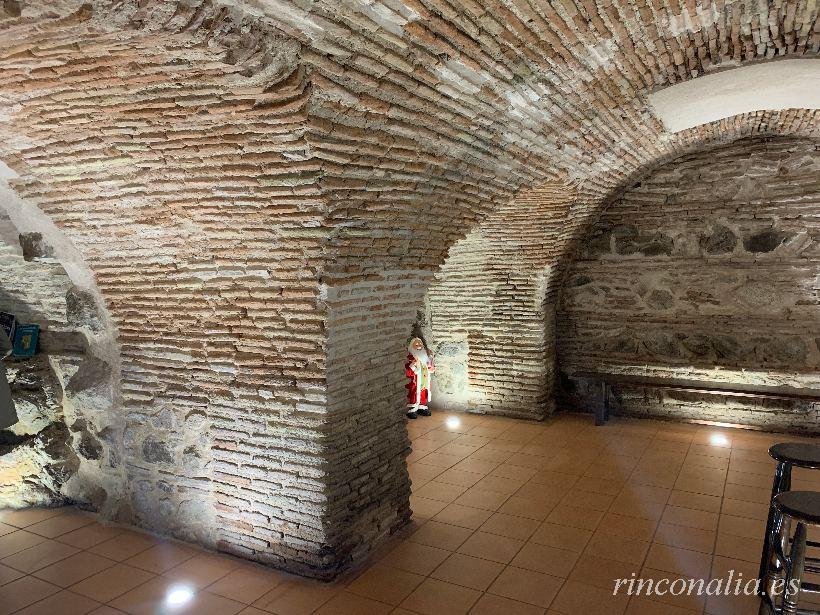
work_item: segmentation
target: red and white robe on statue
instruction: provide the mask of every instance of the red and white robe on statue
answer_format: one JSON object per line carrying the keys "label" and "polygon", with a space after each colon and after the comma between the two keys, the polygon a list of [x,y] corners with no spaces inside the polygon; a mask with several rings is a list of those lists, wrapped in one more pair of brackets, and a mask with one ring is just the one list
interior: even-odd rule
{"label": "red and white robe on statue", "polygon": [[421,348],[414,347],[414,342],[419,341],[416,337],[410,344],[407,363],[405,364],[406,376],[411,380],[406,386],[408,393],[408,406],[413,410],[427,407],[431,399],[431,373],[436,370],[434,364],[425,347],[421,343]]}

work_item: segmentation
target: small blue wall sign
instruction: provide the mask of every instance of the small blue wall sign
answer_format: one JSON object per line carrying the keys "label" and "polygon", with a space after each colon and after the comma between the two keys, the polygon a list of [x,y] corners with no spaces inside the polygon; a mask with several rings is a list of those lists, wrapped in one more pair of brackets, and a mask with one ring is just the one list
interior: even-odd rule
{"label": "small blue wall sign", "polygon": [[30,357],[35,355],[39,333],[39,325],[33,324],[17,324],[14,336],[13,349],[13,355],[16,357]]}

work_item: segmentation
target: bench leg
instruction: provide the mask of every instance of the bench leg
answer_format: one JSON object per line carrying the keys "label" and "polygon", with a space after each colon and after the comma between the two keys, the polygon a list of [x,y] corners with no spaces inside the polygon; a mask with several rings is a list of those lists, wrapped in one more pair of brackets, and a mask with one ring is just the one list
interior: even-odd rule
{"label": "bench leg", "polygon": [[601,381],[601,391],[599,403],[596,405],[595,412],[595,425],[600,426],[604,424],[608,418],[608,388],[606,382]]}

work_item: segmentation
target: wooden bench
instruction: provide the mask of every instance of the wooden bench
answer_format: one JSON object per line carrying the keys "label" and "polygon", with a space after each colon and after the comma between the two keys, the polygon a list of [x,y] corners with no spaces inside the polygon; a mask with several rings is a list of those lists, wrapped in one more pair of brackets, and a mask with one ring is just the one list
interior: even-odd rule
{"label": "wooden bench", "polygon": [[611,412],[611,391],[617,384],[654,387],[691,393],[720,395],[726,397],[735,397],[798,400],[819,402],[820,398],[820,389],[783,386],[751,385],[745,384],[648,376],[621,374],[600,371],[578,371],[567,374],[571,377],[600,381],[600,401],[595,408],[595,425],[602,425],[609,419]]}

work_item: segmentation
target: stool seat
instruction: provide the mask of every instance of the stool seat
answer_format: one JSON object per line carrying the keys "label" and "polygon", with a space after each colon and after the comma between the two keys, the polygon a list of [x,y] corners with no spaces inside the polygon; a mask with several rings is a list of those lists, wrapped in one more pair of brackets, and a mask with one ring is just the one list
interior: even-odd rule
{"label": "stool seat", "polygon": [[781,513],[797,521],[813,525],[820,525],[820,492],[800,491],[789,491],[778,494],[774,499],[773,503],[776,509]]}
{"label": "stool seat", "polygon": [[820,445],[804,443],[787,442],[774,445],[769,449],[770,456],[777,461],[788,463],[794,466],[813,469],[820,469]]}

